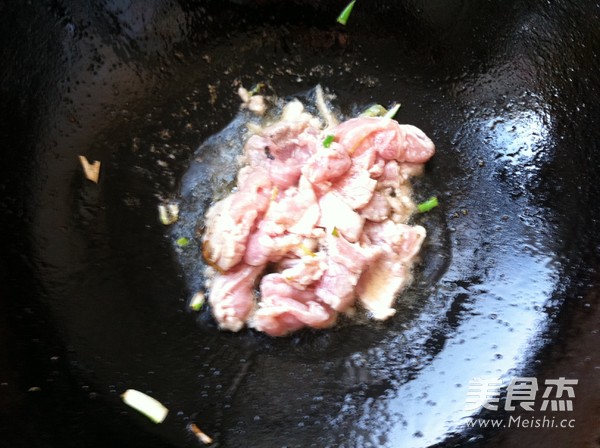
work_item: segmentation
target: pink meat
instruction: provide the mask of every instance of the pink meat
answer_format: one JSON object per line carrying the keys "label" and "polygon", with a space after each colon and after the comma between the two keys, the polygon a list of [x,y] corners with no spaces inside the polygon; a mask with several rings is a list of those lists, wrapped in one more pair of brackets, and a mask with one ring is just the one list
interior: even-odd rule
{"label": "pink meat", "polygon": [[310,255],[306,255],[300,258],[288,258],[278,266],[282,269],[281,274],[288,284],[298,289],[303,290],[321,278],[327,266],[325,259],[324,253],[318,252]]}
{"label": "pink meat", "polygon": [[358,274],[352,272],[342,264],[328,260],[326,270],[316,286],[315,293],[319,300],[337,311],[345,311],[353,305],[355,296],[355,289],[359,276]]}
{"label": "pink meat", "polygon": [[334,324],[336,319],[336,313],[323,304],[315,300],[314,292],[307,290],[301,290],[289,285],[282,274],[269,274],[262,278],[260,289],[261,295],[261,301],[254,315],[251,323],[253,327],[272,336],[282,336],[306,326],[317,328],[325,328]]}
{"label": "pink meat", "polygon": [[[302,146],[297,139],[308,129],[308,122],[303,120],[289,121],[283,120],[267,127],[263,130],[262,134],[277,146],[273,149],[272,154],[276,157],[285,159],[290,157],[298,150],[298,146]],[[313,129],[309,129],[307,133],[316,135],[316,131]]]}
{"label": "pink meat", "polygon": [[360,215],[367,220],[377,222],[383,221],[389,217],[391,212],[391,207],[389,202],[385,194],[379,191],[375,191],[371,199],[368,204],[359,211]]}
{"label": "pink meat", "polygon": [[311,128],[307,129],[307,122],[283,121],[264,129],[262,135],[255,135],[250,138],[243,149],[247,159],[251,164],[265,167],[269,173],[273,184],[283,189],[296,185],[301,174],[302,168],[316,150],[318,142],[318,136],[317,131]]}
{"label": "pink meat", "polygon": [[405,151],[404,160],[400,160],[396,157],[394,157],[396,160],[414,163],[425,163],[432,157],[435,152],[435,145],[426,135],[421,129],[411,125],[400,125],[405,134],[404,151]]}
{"label": "pink meat", "polygon": [[352,243],[341,236],[337,237],[333,235],[328,235],[325,240],[327,245],[327,251],[329,259],[348,268],[349,272],[360,274],[370,262],[379,256],[382,251],[380,247],[373,245],[367,245],[359,243]]}
{"label": "pink meat", "polygon": [[240,262],[244,255],[248,238],[257,220],[265,211],[269,203],[269,198],[272,187],[270,179],[263,169],[259,167],[255,167],[243,173],[243,188],[215,204],[206,215],[206,229],[203,238],[203,254],[208,263],[214,266],[221,271],[227,271]]}
{"label": "pink meat", "polygon": [[247,247],[243,260],[247,265],[259,266],[267,264],[269,262],[276,262],[280,260],[288,253],[299,247],[302,242],[302,236],[295,234],[270,235],[260,228],[251,234],[248,240]]}
{"label": "pink meat", "polygon": [[337,142],[344,146],[349,153],[358,155],[374,148],[381,157],[387,160],[396,160],[400,162],[406,162],[423,163],[433,156],[435,149],[433,142],[419,129],[410,125],[399,125],[395,120],[371,117],[358,117],[342,123],[333,130]]}
{"label": "pink meat", "polygon": [[332,143],[330,148],[322,148],[317,151],[310,157],[302,168],[302,173],[311,183],[316,184],[325,182],[336,179],[348,171],[352,163],[351,159],[347,151],[340,145],[336,143]]}
{"label": "pink meat", "polygon": [[393,160],[386,162],[382,173],[378,181],[378,187],[381,188],[390,187],[394,188],[399,186],[402,181],[402,176],[401,176],[398,162]]}
{"label": "pink meat", "polygon": [[219,324],[220,328],[232,331],[239,331],[244,325],[248,317],[251,313],[255,305],[254,294],[254,285],[258,276],[263,270],[265,266],[251,266],[240,264],[233,269],[223,274],[219,274],[213,279],[209,296],[209,302],[212,308],[213,315]]}
{"label": "pink meat", "polygon": [[377,184],[377,180],[371,178],[369,172],[361,169],[357,169],[353,167],[340,179],[334,184],[332,190],[350,206],[354,210],[364,207],[370,201]]}
{"label": "pink meat", "polygon": [[397,187],[401,184],[406,182],[412,177],[421,175],[423,171],[423,164],[417,163],[410,163],[408,162],[400,163],[393,160],[386,162],[381,175],[378,179],[378,188],[391,187]]}
{"label": "pink meat", "polygon": [[368,171],[370,175],[373,179],[379,179],[383,173],[385,166],[387,161],[382,158],[378,156],[368,170]]}
{"label": "pink meat", "polygon": [[[248,139],[244,148],[247,165],[238,174],[236,191],[210,208],[206,216],[203,253],[207,261],[220,272],[212,281],[209,299],[214,316],[222,329],[238,331],[246,324],[272,336],[282,336],[304,327],[325,328],[335,324],[338,312],[348,311],[358,299],[376,319],[385,319],[394,313],[393,304],[396,293],[406,287],[411,277],[411,266],[425,236],[423,227],[404,225],[413,209],[408,181],[434,153],[433,143],[417,127],[399,124],[389,119],[359,117],[340,124],[332,130],[335,140],[328,149],[323,146],[324,132],[304,121],[280,121]],[[267,266],[276,272],[264,276],[260,282],[260,301],[255,304],[255,284]]]}
{"label": "pink meat", "polygon": [[368,223],[365,227],[365,235],[370,239],[371,243],[376,245],[382,249],[386,255],[392,256],[397,260],[401,262],[411,261],[419,251],[426,234],[424,227],[396,223],[388,219],[380,223]]}
{"label": "pink meat", "polygon": [[278,193],[276,197],[272,199],[261,227],[266,232],[271,235],[281,234],[287,231],[288,232],[306,236],[310,236],[314,227],[320,216],[320,210],[317,202],[317,198],[311,184],[305,179],[301,177],[298,187],[291,187],[286,190]]}
{"label": "pink meat", "polygon": [[368,265],[380,255],[380,249],[374,246],[363,247],[358,243],[351,243],[341,236],[337,237],[330,235],[326,237],[328,255],[327,262],[327,268],[320,279],[316,284],[315,293],[318,298],[336,311],[345,311],[354,304],[355,288],[359,278]]}
{"label": "pink meat", "polygon": [[[244,153],[247,163],[251,166],[263,166],[268,165],[270,159],[269,146],[273,144],[270,140],[260,135],[252,135],[245,144],[244,149]],[[268,172],[268,166],[267,167],[266,166]]]}

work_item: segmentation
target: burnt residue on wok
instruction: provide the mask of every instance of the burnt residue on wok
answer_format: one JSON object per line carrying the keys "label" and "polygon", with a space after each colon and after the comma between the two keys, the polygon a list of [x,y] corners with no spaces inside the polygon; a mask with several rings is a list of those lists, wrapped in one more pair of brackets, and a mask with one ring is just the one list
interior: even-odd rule
{"label": "burnt residue on wok", "polygon": [[[358,2],[346,29],[333,24],[341,4],[331,1],[155,2],[51,2],[3,6],[3,47],[1,133],[6,144],[1,172],[3,239],[0,363],[1,433],[10,446],[106,445],[137,446],[197,446],[197,440],[184,429],[193,420],[221,446],[413,446],[503,443],[501,433],[463,431],[464,402],[469,380],[476,376],[536,375],[573,334],[579,309],[596,309],[599,209],[597,204],[599,83],[596,63],[599,47],[598,12],[593,2],[506,2],[482,5],[478,2],[371,2],[367,12]],[[185,310],[192,287],[179,263],[171,233],[158,222],[157,204],[178,197],[180,182],[200,144],[223,128],[237,114],[236,82],[248,85],[265,80],[280,96],[297,95],[319,83],[337,93],[341,109],[373,102],[402,102],[398,119],[420,126],[435,142],[439,152],[427,168],[422,186],[439,196],[442,206],[424,220],[438,246],[427,249],[413,294],[420,298],[419,305],[380,327],[346,327],[274,340],[248,332],[230,335]],[[170,416],[157,427],[123,406],[118,395],[130,387],[150,393],[170,408]],[[77,159],[78,154],[103,161],[99,185],[84,180]],[[595,393],[589,379],[579,386]]]}

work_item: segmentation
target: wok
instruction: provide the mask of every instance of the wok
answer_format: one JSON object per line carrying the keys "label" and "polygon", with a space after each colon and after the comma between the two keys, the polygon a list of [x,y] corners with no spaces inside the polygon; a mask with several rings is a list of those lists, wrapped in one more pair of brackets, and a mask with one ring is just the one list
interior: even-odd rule
{"label": "wok", "polygon": [[[2,3],[1,133],[3,145],[0,179],[3,252],[0,274],[0,432],[3,447],[108,446],[194,447],[199,443],[185,426],[194,421],[222,447],[339,446],[598,446],[600,374],[598,276],[600,215],[599,78],[600,25],[597,4],[591,1],[358,1],[346,28],[334,23],[345,2],[335,1],[44,1]],[[187,300],[197,285],[174,242],[175,231],[158,223],[157,204],[182,195],[182,181],[202,142],[228,124],[237,112],[236,86],[265,82],[281,97],[303,95],[319,83],[335,95],[334,106],[347,115],[370,103],[403,103],[397,119],[421,127],[436,143],[438,152],[415,187],[419,196],[439,195],[441,206],[418,219],[430,234],[419,271],[398,315],[381,325],[346,324],[338,328],[274,339],[246,330],[235,334],[218,331],[206,311],[198,316],[187,311]],[[505,386],[513,377],[578,378],[572,413],[577,429],[465,429],[468,382],[477,377],[499,377]],[[128,387],[143,391],[162,401],[171,411],[163,424],[156,425],[123,404],[119,396]],[[77,155],[103,162],[99,185],[84,179]],[[228,167],[210,166],[198,188],[207,193]],[[479,413],[485,417],[530,416],[522,410]]]}

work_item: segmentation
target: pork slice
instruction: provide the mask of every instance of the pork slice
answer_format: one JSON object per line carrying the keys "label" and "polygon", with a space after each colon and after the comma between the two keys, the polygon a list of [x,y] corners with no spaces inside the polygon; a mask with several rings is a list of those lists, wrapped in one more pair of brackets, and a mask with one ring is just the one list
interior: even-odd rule
{"label": "pork slice", "polygon": [[363,244],[356,242],[352,243],[342,236],[327,235],[325,238],[326,249],[330,260],[346,267],[351,272],[359,274],[364,270],[367,265],[382,253],[382,249],[376,245]]}
{"label": "pork slice", "polygon": [[289,307],[273,305],[258,309],[249,322],[249,327],[254,328],[259,331],[274,337],[284,336],[305,327],[305,324],[291,312],[288,312]]}
{"label": "pork slice", "polygon": [[242,260],[245,251],[248,238],[257,220],[266,210],[269,203],[272,186],[270,180],[262,168],[245,170],[242,179],[242,186],[239,190],[213,205],[206,214],[205,231],[203,237],[203,255],[208,263],[223,272],[232,268]]}
{"label": "pork slice", "polygon": [[270,235],[258,228],[248,237],[246,250],[243,256],[244,263],[254,266],[259,266],[267,264],[269,262],[274,250],[275,243]]}
{"label": "pork slice", "polygon": [[280,188],[285,189],[297,184],[302,168],[310,157],[315,152],[318,139],[317,130],[310,128],[306,122],[298,122],[286,121],[277,123],[264,129],[262,135],[254,135],[249,138],[244,148],[244,153],[247,161],[251,165],[264,167],[268,172],[272,182]]}
{"label": "pork slice", "polygon": [[290,284],[283,273],[271,273],[263,277],[260,284],[261,300],[261,306],[266,306],[270,304],[272,300],[282,296],[292,299],[299,302],[304,303],[314,300],[314,291],[310,290],[296,288],[296,287]]}
{"label": "pork slice", "polygon": [[258,266],[266,264],[270,262],[278,262],[285,256],[299,247],[302,242],[302,236],[295,234],[270,235],[259,227],[248,237],[247,247],[243,257],[243,262],[249,265]]}
{"label": "pork slice", "polygon": [[380,191],[375,191],[371,199],[368,204],[359,211],[360,215],[367,220],[377,222],[382,222],[390,216],[391,210],[390,202],[388,200],[385,193]]}
{"label": "pork slice", "polygon": [[348,171],[352,163],[350,156],[342,146],[334,142],[329,148],[319,148],[306,162],[302,168],[302,172],[309,181],[314,184],[318,184],[338,178]]}
{"label": "pork slice", "polygon": [[313,153],[315,152],[317,143],[317,131],[308,127],[308,123],[300,121],[281,121],[265,129],[264,133],[273,143],[270,152],[271,159],[269,170],[274,183],[283,188],[287,188],[293,185],[296,185],[300,177],[302,168]]}
{"label": "pork slice", "polygon": [[412,177],[421,175],[425,166],[420,163],[413,163],[407,162],[399,163],[394,160],[386,162],[381,175],[378,179],[378,188],[391,187],[396,187],[407,182]]}
{"label": "pork slice", "polygon": [[277,160],[270,162],[270,174],[274,184],[283,189],[286,189],[297,184],[301,174],[302,163],[292,159],[285,162]]}
{"label": "pork slice", "polygon": [[395,160],[399,162],[424,163],[432,157],[435,151],[435,147],[432,141],[417,127],[410,125],[399,125],[394,120],[390,120],[390,125],[388,129],[371,134],[365,141],[377,150],[378,154],[385,160]]}
{"label": "pork slice", "polygon": [[377,184],[377,180],[371,178],[369,172],[365,170],[356,167],[352,167],[346,174],[333,185],[332,190],[340,197],[354,210],[360,209],[369,203]]}
{"label": "pork slice", "polygon": [[284,160],[292,156],[292,155],[295,150],[295,141],[309,125],[308,121],[300,120],[281,120],[263,129],[262,135],[273,143],[274,143],[276,147],[272,153],[273,156]]}
{"label": "pork slice", "polygon": [[323,252],[317,252],[309,255],[305,255],[300,258],[290,258],[283,260],[279,267],[282,268],[281,274],[288,284],[298,289],[303,290],[321,278],[326,268],[325,255]]}
{"label": "pork slice", "polygon": [[343,312],[350,308],[355,302],[355,288],[358,281],[359,275],[352,272],[342,264],[332,261],[330,258],[327,262],[327,268],[318,282],[315,287],[315,295],[322,303],[326,304],[336,311]]}
{"label": "pork slice", "polygon": [[375,319],[382,320],[386,319],[395,313],[393,307],[397,294],[409,284],[412,278],[410,268],[414,258],[419,251],[426,234],[425,228],[418,226],[411,226],[403,224],[397,224],[390,220],[379,223],[368,223],[365,227],[365,234],[370,240],[372,244],[379,246],[382,250],[382,254],[369,267],[363,274],[358,282],[357,290],[360,301],[366,309],[370,311]]}
{"label": "pork slice", "polygon": [[392,160],[385,163],[383,171],[381,175],[378,179],[378,188],[380,189],[388,187],[394,188],[400,185],[402,181],[402,178],[398,162],[394,160]]}
{"label": "pork slice", "polygon": [[238,206],[234,213],[232,205],[235,201],[235,196],[231,195],[213,206],[207,213],[206,229],[203,238],[203,255],[208,264],[223,272],[227,271],[239,263],[243,257],[248,237],[258,215],[258,211],[252,207],[242,208]]}
{"label": "pork slice", "polygon": [[397,159],[395,160],[414,163],[425,163],[435,154],[435,146],[434,144],[421,129],[411,125],[400,125],[405,134],[404,148],[405,152],[403,160]]}
{"label": "pork slice", "polygon": [[352,242],[358,241],[364,224],[364,219],[357,213],[341,198],[334,192],[328,192],[319,199],[320,218],[316,226],[325,227],[329,234],[335,229],[347,239]]}
{"label": "pork slice", "polygon": [[346,121],[337,126],[334,130],[336,137],[336,141],[343,145],[350,154],[355,158],[362,156],[367,153],[372,160],[371,165],[374,163],[374,154],[377,154],[387,160],[395,159],[404,155],[402,147],[404,136],[398,123],[391,119],[378,117],[358,117]]}
{"label": "pork slice", "polygon": [[265,202],[270,196],[273,186],[268,170],[261,166],[256,166],[248,165],[241,168],[237,177],[237,187],[238,191],[245,191],[251,193],[260,194],[261,208],[265,208],[268,202]]}
{"label": "pork slice", "polygon": [[376,166],[380,158],[375,147],[370,146],[368,144],[362,146],[360,150],[353,153],[351,157],[352,163],[353,168],[357,169],[361,169],[370,173],[374,170],[375,178],[377,175],[377,171],[379,167]]}
{"label": "pork slice", "polygon": [[307,163],[311,156],[315,153],[317,144],[316,139],[317,137],[307,130],[298,137],[288,142],[285,150],[273,153],[274,159],[270,161],[270,173],[274,183],[282,188],[287,188],[297,184],[302,173],[302,169]]}
{"label": "pork slice", "polygon": [[306,326],[317,328],[325,328],[334,324],[336,319],[336,313],[324,305],[315,300],[314,292],[309,290],[301,290],[293,287],[286,281],[282,274],[270,274],[262,278],[261,285],[261,300],[258,307],[251,320],[250,324],[255,328],[272,336],[282,336]]}
{"label": "pork slice", "polygon": [[386,161],[382,158],[378,156],[377,156],[371,166],[368,170],[371,178],[373,178],[379,180],[379,179],[383,173],[386,163]]}
{"label": "pork slice", "polygon": [[212,312],[219,325],[220,328],[232,331],[239,331],[244,325],[255,306],[254,291],[254,285],[258,276],[263,270],[265,266],[250,266],[242,263],[226,273],[219,274],[212,280],[209,298],[209,302],[212,308]]}
{"label": "pork slice", "polygon": [[336,126],[332,131],[333,135],[335,135],[335,141],[341,144],[348,152],[348,153],[353,155],[366,138],[375,132],[381,131],[386,129],[388,120],[383,120],[379,118],[367,117],[358,117],[343,122]]}
{"label": "pork slice", "polygon": [[403,263],[395,261],[392,257],[386,256],[382,256],[373,263],[368,270],[364,272],[359,281],[356,288],[360,303],[369,311],[374,319],[379,320],[384,320],[394,315],[396,311],[393,307],[396,300],[397,294],[407,286],[411,279],[410,269]]}
{"label": "pork slice", "polygon": [[351,243],[341,236],[328,235],[325,240],[328,254],[326,269],[315,286],[315,293],[318,298],[335,310],[341,312],[345,311],[354,304],[356,286],[360,276],[370,263],[380,255],[381,249],[375,246],[363,246],[358,243]]}
{"label": "pork slice", "polygon": [[314,227],[320,216],[320,210],[315,193],[310,182],[303,177],[300,180],[298,187],[291,187],[278,194],[271,202],[261,227],[268,233],[273,234],[280,234],[284,232],[288,232],[306,236],[311,236]]}
{"label": "pork slice", "polygon": [[365,227],[365,235],[370,239],[371,243],[377,245],[383,249],[384,253],[397,257],[401,262],[411,261],[419,251],[426,236],[426,230],[421,226],[416,225],[414,226],[396,223],[390,220],[379,223],[375,223],[369,222]]}
{"label": "pork slice", "polygon": [[252,166],[259,166],[268,167],[270,153],[270,149],[274,144],[272,141],[260,135],[255,134],[249,138],[244,146],[243,153],[248,164]]}
{"label": "pork slice", "polygon": [[433,142],[419,129],[410,125],[400,125],[395,121],[387,118],[377,117],[359,117],[345,121],[333,129],[337,142],[343,145],[350,154],[360,154],[369,149],[375,149],[380,156],[386,160],[396,160],[400,162],[406,162],[423,163],[433,156],[435,149]]}
{"label": "pork slice", "polygon": [[[389,216],[394,221],[398,223],[406,223],[415,212],[416,206],[412,199],[412,189],[409,180],[412,176],[418,175],[422,172],[423,164],[407,163],[399,163],[393,160],[386,163],[382,174],[378,180],[378,192],[385,197],[391,210]],[[366,218],[371,209],[365,207],[364,214],[362,209],[361,214]],[[373,221],[381,221],[383,220],[371,219]]]}

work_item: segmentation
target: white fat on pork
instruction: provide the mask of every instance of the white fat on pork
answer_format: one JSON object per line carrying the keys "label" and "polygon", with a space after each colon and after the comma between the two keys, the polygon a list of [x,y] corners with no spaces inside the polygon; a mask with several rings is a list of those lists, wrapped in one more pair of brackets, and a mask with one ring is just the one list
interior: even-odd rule
{"label": "white fat on pork", "polygon": [[426,230],[420,226],[411,226],[403,224],[397,224],[390,220],[379,223],[369,223],[365,229],[365,234],[371,243],[381,248],[382,253],[369,267],[363,274],[358,284],[357,290],[360,302],[372,315],[376,320],[384,320],[393,315],[396,311],[393,307],[396,297],[396,293],[406,287],[411,279],[411,268],[414,258],[418,253],[426,236]]}
{"label": "white fat on pork", "polygon": [[319,206],[321,211],[320,218],[317,225],[326,229],[327,233],[332,233],[335,229],[347,239],[352,242],[357,242],[361,234],[364,222],[364,218],[359,215],[356,211],[334,192],[328,192],[321,197],[319,201]]}

